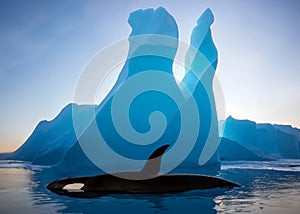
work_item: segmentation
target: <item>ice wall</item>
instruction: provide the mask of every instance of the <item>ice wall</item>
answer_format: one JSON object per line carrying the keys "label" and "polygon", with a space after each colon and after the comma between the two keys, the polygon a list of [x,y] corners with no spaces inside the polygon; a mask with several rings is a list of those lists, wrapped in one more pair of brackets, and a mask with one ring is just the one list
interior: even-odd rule
{"label": "ice wall", "polygon": [[[290,134],[279,129],[282,126],[267,124],[256,124],[255,122],[247,120],[237,120],[231,117],[227,118],[223,137],[231,140],[237,142],[236,146],[233,145],[229,146],[222,145],[221,153],[225,154],[241,146],[245,148],[258,156],[259,158],[252,157],[251,159],[255,160],[266,159],[275,159],[286,158],[290,159],[300,158],[299,143],[296,130],[290,130],[290,132],[295,134]],[[245,158],[249,155],[244,154]],[[229,159],[237,159],[235,158],[226,158]]]}

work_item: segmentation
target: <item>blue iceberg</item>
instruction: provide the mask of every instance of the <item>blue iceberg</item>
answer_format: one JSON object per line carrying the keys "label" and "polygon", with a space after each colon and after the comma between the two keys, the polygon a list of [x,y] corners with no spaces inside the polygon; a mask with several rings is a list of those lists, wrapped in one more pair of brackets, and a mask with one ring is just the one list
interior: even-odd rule
{"label": "blue iceberg", "polygon": [[[150,154],[158,147],[165,144],[169,144],[175,148],[163,162],[167,165],[175,161],[177,169],[183,170],[187,165],[200,169],[206,165],[212,165],[215,169],[219,168],[219,158],[217,150],[219,140],[218,133],[216,110],[212,88],[212,82],[217,64],[217,51],[212,40],[210,26],[214,20],[213,14],[209,9],[204,12],[197,22],[191,36],[191,44],[186,56],[185,62],[186,74],[182,82],[178,85],[172,71],[173,64],[178,45],[178,28],[175,20],[163,7],[157,9],[137,10],[130,14],[128,22],[133,29],[128,40],[130,45],[126,62],[118,77],[117,81],[103,101],[97,106],[93,106],[70,104],[52,121],[44,121],[40,123],[27,141],[17,151],[12,154],[10,158],[31,161],[36,164],[53,165],[56,169],[62,167],[71,169],[80,168],[96,170],[95,163],[84,147],[89,147],[90,143],[96,139],[93,128],[91,124],[96,124],[98,129],[106,143],[114,152],[127,158],[137,160],[137,162],[130,162],[130,167],[141,167]],[[146,86],[151,87],[158,87],[160,90],[145,90],[136,96],[130,104],[127,117],[118,112],[126,106],[119,103],[114,107],[115,97],[127,96],[133,90]],[[100,148],[96,153],[101,161],[106,160],[116,165],[120,164],[118,160],[110,159],[105,150]],[[138,83],[132,79],[138,79],[139,74],[146,74],[146,78],[140,78]],[[206,145],[206,141],[215,141],[213,146]],[[117,112],[113,116],[111,112],[114,108]],[[140,143],[131,143],[137,138]],[[188,111],[192,106],[196,111]],[[184,155],[181,159],[177,160],[180,155]],[[95,112],[95,119],[91,116]],[[133,131],[127,127],[132,126]],[[128,93],[128,87],[132,89]]]}
{"label": "blue iceberg", "polygon": [[290,126],[263,124],[258,124],[252,121],[246,120],[237,120],[230,116],[226,121],[223,136],[226,140],[222,140],[220,148],[221,159],[226,160],[237,160],[237,156],[239,160],[261,160],[290,159],[300,159],[299,140],[299,129],[293,128]]}
{"label": "blue iceberg", "polygon": [[50,170],[68,175],[83,175],[87,173],[112,172],[120,170],[140,170],[151,153],[159,147],[168,144],[170,148],[163,157],[162,166],[163,172],[184,172],[192,170],[196,172],[208,169],[218,170],[220,166],[220,160],[265,160],[285,158],[300,158],[300,131],[288,126],[261,124],[246,120],[237,120],[231,117],[226,120],[223,136],[219,137],[217,112],[212,85],[218,61],[218,53],[213,41],[210,27],[214,21],[213,13],[208,9],[199,17],[191,35],[191,41],[183,63],[186,72],[182,81],[178,84],[173,75],[173,65],[178,46],[178,28],[175,20],[163,7],[156,9],[137,10],[130,14],[128,21],[132,29],[129,39],[129,47],[127,58],[115,84],[102,102],[98,105],[84,105],[70,104],[64,108],[54,120],[40,122],[32,134],[20,148],[5,157],[9,159],[24,160],[36,164],[52,166]]}
{"label": "blue iceberg", "polygon": [[73,121],[72,110],[78,114],[80,114],[82,118],[82,123],[88,123],[84,119],[89,117],[89,115],[92,109],[95,109],[95,106],[89,105],[83,105],[69,104],[60,112],[56,118],[51,121],[41,121],[37,126],[31,135],[19,149],[5,157],[8,159],[14,159],[18,160],[29,161],[34,164],[43,165],[52,165],[56,164],[63,159],[66,153],[72,146],[76,141],[76,136],[75,132],[73,128]]}
{"label": "blue iceberg", "polygon": [[[173,75],[172,68],[178,44],[178,31],[176,23],[172,16],[163,7],[156,10],[139,10],[132,13],[128,19],[132,29],[129,39],[130,46],[126,62],[113,89],[105,99],[97,108],[95,118],[85,130],[78,128],[78,140],[83,150],[94,164],[111,172],[122,170],[139,170],[152,152],[161,145],[170,144],[171,148],[162,161],[164,171],[174,170],[181,171],[188,166],[199,170],[207,165],[217,168],[219,167],[219,158],[217,150],[219,142],[217,116],[212,87],[212,83],[217,63],[217,52],[211,36],[210,26],[214,19],[212,13],[208,8],[199,19],[191,35],[191,45],[187,53],[185,62],[186,76],[179,86]],[[121,168],[108,168],[121,164]]]}

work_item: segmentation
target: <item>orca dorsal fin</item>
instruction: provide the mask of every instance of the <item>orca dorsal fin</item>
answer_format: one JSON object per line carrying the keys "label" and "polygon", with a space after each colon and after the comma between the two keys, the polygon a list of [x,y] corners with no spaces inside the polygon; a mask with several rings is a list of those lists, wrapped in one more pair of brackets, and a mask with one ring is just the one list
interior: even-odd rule
{"label": "orca dorsal fin", "polygon": [[145,164],[142,170],[141,171],[142,174],[153,175],[159,174],[160,170],[160,168],[162,156],[166,150],[170,145],[164,145],[155,150],[148,159]]}

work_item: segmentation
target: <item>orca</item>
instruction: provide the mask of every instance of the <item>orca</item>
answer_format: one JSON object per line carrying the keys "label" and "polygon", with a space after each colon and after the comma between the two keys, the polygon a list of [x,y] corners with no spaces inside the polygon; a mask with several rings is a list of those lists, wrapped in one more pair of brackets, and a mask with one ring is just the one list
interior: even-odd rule
{"label": "orca", "polygon": [[[192,190],[208,189],[221,187],[222,188],[240,187],[240,185],[224,179],[216,177],[200,175],[201,174],[160,174],[160,165],[163,154],[170,145],[164,145],[155,150],[149,158],[141,171],[139,172],[120,172],[112,174],[103,174],[94,176],[90,176],[70,178],[65,178],[60,180],[56,180],[47,185],[46,188],[51,191],[58,194],[74,197],[97,197],[110,194],[163,194],[181,192]],[[128,175],[134,176],[137,178],[147,175],[154,175],[156,176],[148,179],[131,180],[123,178],[124,173]]]}

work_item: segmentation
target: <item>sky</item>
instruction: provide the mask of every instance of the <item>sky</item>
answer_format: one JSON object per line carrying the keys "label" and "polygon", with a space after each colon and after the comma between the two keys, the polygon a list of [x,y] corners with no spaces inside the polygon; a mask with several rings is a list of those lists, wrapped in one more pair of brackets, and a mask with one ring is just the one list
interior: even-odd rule
{"label": "sky", "polygon": [[177,21],[180,39],[188,44],[191,31],[198,18],[206,8],[211,8],[215,16],[215,22],[212,27],[213,38],[219,53],[219,62],[216,74],[224,94],[226,109],[226,116],[231,115],[238,119],[249,119],[258,122],[264,122],[280,124],[289,124],[295,127],[300,127],[300,44],[299,40],[300,26],[300,0],[228,0],[224,1],[212,0],[167,0],[163,1],[155,0],[118,0],[104,1],[54,0],[50,1],[42,0],[0,0],[0,136],[0,152],[10,152],[18,148],[30,135],[40,120],[53,120],[64,106],[73,101],[74,92],[79,75],[86,64],[97,52],[115,42],[127,38],[131,31],[127,21],[129,13],[138,9],[165,7]]}

